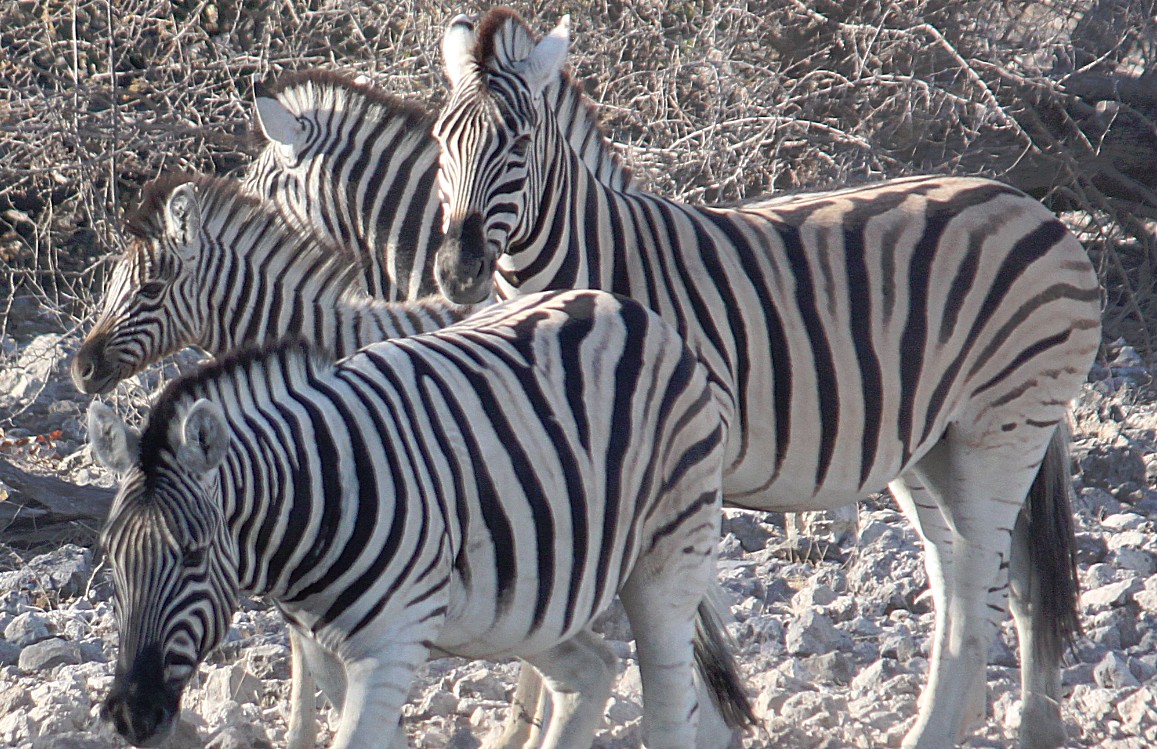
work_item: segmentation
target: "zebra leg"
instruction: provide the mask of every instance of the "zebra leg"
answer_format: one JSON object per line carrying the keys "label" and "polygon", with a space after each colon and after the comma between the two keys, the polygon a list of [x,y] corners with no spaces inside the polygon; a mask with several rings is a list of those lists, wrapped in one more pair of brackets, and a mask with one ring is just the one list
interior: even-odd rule
{"label": "zebra leg", "polygon": [[1044,444],[1035,450],[1030,437],[1022,432],[1020,441],[1001,440],[991,431],[977,429],[970,435],[955,425],[949,428],[943,440],[912,469],[932,496],[938,498],[947,526],[951,528],[952,558],[944,625],[936,630],[928,683],[921,697],[918,718],[901,745],[906,749],[948,749],[955,746],[965,726],[966,713],[976,701],[976,694],[985,687],[987,655],[992,636],[1005,614],[1004,606],[990,606],[993,594],[1005,595],[1012,529],[1037,469]]}
{"label": "zebra leg", "polygon": [[520,668],[519,678],[507,718],[500,736],[491,744],[487,745],[489,749],[523,749],[529,747],[536,747],[549,705],[548,692],[543,687],[542,679],[534,668],[524,662]]}
{"label": "zebra leg", "polygon": [[618,659],[602,639],[586,628],[568,640],[546,651],[524,658],[525,662],[534,666],[542,678],[542,684],[550,693],[551,715],[542,730],[541,749],[590,749],[617,672]]}
{"label": "zebra leg", "polygon": [[[925,485],[916,472],[908,472],[889,483],[888,488],[905,516],[909,519],[922,541],[924,562],[934,609],[934,622],[933,643],[942,641],[953,612],[949,606],[949,592],[954,586],[952,557],[953,545],[952,532],[941,509],[942,496],[938,496]],[[981,679],[972,688],[964,715],[962,731],[968,727],[981,724],[985,720],[987,709],[987,684]],[[938,671],[941,653],[933,648],[929,673]],[[931,699],[931,690],[925,690],[921,697],[921,708],[925,700]],[[937,459],[933,454],[925,459],[929,465]],[[1003,596],[999,590],[995,594],[1002,606]]]}
{"label": "zebra leg", "polygon": [[[417,642],[380,641],[372,644],[373,655],[341,660],[345,685],[341,715],[331,749],[380,749],[384,746],[393,749],[406,746],[400,733],[402,709],[418,668],[428,657],[429,649]],[[383,730],[390,734],[383,743]]]}
{"label": "zebra leg", "polygon": [[758,723],[744,689],[734,656],[735,644],[726,631],[726,624],[732,620],[728,596],[714,578],[698,609],[694,647],[696,666],[694,676],[700,710],[696,741],[696,749],[727,749],[738,744],[739,734]]}
{"label": "zebra leg", "polygon": [[1077,584],[1072,563],[1073,536],[1067,428],[1059,427],[1054,434],[1029,495],[1029,502],[1019,515],[1014,529],[1010,571],[1010,603],[1017,629],[1021,664],[1022,710],[1019,740],[1023,749],[1053,749],[1064,744],[1066,736],[1060,712],[1061,685],[1060,664],[1065,644],[1080,631],[1076,615]]}
{"label": "zebra leg", "polygon": [[662,579],[644,573],[649,565],[643,560],[619,593],[634,633],[643,689],[643,745],[649,749],[684,749],[696,745],[700,707],[693,672],[693,640],[697,607],[696,590],[701,601],[708,580],[696,580],[695,572],[685,568],[674,570]]}
{"label": "zebra leg", "polygon": [[303,640],[307,639],[291,623],[288,628],[291,658],[290,713],[287,732],[287,749],[313,749],[316,743],[317,732],[316,687],[311,671],[306,662]]}

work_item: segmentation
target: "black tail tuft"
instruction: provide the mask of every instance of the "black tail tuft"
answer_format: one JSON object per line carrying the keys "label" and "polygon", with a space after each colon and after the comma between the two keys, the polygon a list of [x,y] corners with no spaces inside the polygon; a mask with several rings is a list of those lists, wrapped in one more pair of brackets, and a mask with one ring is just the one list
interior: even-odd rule
{"label": "black tail tuft", "polygon": [[694,654],[696,668],[728,727],[744,731],[758,723],[751,704],[743,687],[733,655],[734,643],[724,628],[717,606],[710,592],[699,605],[694,642]]}
{"label": "black tail tuft", "polygon": [[1039,606],[1047,626],[1036,639],[1039,655],[1057,658],[1067,648],[1071,648],[1082,630],[1078,614],[1079,592],[1076,557],[1076,547],[1072,511],[1072,491],[1069,467],[1068,430],[1062,425],[1056,431],[1048,447],[1039,472],[1031,487],[1023,513],[1027,520],[1030,568],[1033,572],[1032,597],[1034,607]]}

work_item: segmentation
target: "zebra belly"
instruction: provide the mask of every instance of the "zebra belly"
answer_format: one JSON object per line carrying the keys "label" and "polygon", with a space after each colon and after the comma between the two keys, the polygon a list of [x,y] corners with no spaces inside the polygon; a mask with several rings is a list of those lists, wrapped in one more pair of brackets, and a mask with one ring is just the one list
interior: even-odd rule
{"label": "zebra belly", "polygon": [[[775,438],[764,429],[750,428],[747,437],[746,452],[729,460],[723,483],[724,505],[756,510],[790,512],[828,510],[854,503],[873,492],[881,490],[905,468],[899,449],[883,448],[866,471],[862,466],[860,440],[837,442],[828,465],[821,467],[821,449],[809,433],[794,439],[781,461],[777,460]],[[736,429],[731,433],[728,447],[734,456],[742,441]],[[930,439],[930,444],[920,446],[918,453],[909,457],[909,465],[936,442]],[[758,417],[748,423],[760,423]]]}
{"label": "zebra belly", "polygon": [[875,489],[863,490],[857,485],[826,484],[817,488],[814,482],[809,480],[806,472],[790,473],[771,480],[764,466],[764,470],[755,467],[748,471],[739,470],[728,475],[724,481],[724,506],[767,511],[794,512],[828,510],[854,503],[873,491],[882,489],[886,481]]}
{"label": "zebra belly", "polygon": [[[497,595],[491,580],[479,580],[469,587],[463,584],[463,579],[456,573],[452,584],[448,615],[433,644],[438,649],[460,657],[493,659],[539,653],[571,638],[609,607],[619,586],[611,583],[596,602],[576,604],[574,613],[569,622],[563,614],[564,591],[548,591],[551,600],[538,623],[534,619],[539,579],[533,576],[522,576],[512,587],[513,593],[496,605]],[[592,585],[579,586],[591,590]]]}

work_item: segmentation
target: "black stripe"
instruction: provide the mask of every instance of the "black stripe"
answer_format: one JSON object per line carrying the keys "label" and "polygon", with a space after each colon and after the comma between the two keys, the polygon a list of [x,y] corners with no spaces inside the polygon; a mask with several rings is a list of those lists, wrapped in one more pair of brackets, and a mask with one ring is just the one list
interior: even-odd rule
{"label": "black stripe", "polygon": [[840,398],[833,356],[825,327],[820,317],[818,305],[819,298],[814,289],[812,275],[797,226],[784,224],[776,227],[785,247],[785,256],[791,266],[795,283],[796,305],[805,328],[813,355],[815,386],[819,411],[820,447],[815,478],[816,491],[822,486],[831,465],[839,427],[840,411]]}

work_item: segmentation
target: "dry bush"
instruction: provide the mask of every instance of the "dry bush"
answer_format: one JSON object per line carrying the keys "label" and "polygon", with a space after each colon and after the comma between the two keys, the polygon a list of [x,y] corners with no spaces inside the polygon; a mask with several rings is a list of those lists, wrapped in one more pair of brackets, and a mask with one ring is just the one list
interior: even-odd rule
{"label": "dry bush", "polygon": [[[779,190],[821,187],[919,172],[985,173],[1017,183],[1059,211],[1070,212],[1123,306],[1114,325],[1146,346],[1157,251],[1153,247],[1154,171],[1111,138],[1115,124],[1145,120],[1149,112],[1103,81],[1146,82],[1137,72],[1155,68],[1153,0],[1014,2],[990,0],[813,1],[597,0],[591,4],[524,2],[514,4],[542,32],[568,11],[574,27],[572,69],[601,107],[609,131],[647,184],[661,192],[695,201],[732,202]],[[248,132],[252,83],[279,72],[318,66],[362,72],[396,93],[438,104],[443,94],[438,46],[442,26],[455,12],[485,10],[480,3],[254,0],[8,0],[0,9],[0,307],[29,294],[67,330],[81,327],[101,286],[105,259],[124,246],[117,222],[143,182],[169,167],[228,172],[242,166],[255,148]]]}

